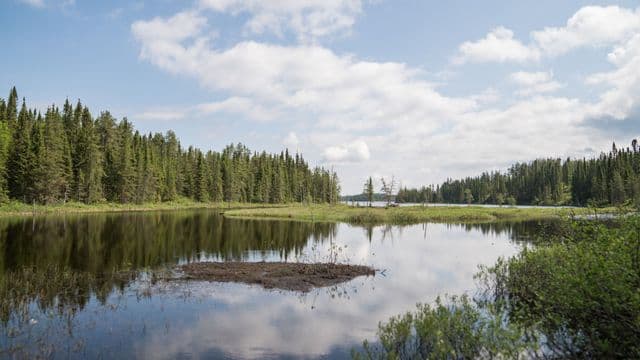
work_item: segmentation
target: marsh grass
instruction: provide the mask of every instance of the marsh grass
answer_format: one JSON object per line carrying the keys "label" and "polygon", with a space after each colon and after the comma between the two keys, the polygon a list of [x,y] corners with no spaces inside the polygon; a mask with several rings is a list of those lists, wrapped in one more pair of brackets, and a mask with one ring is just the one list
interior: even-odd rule
{"label": "marsh grass", "polygon": [[79,202],[72,202],[43,205],[38,204],[34,205],[16,201],[7,202],[0,205],[0,217],[23,216],[50,214],[81,213],[129,212],[156,211],[181,210],[192,209],[220,209],[220,210],[253,208],[274,207],[280,207],[286,205],[276,204],[265,204],[229,202],[199,202],[186,198],[180,198],[173,201],[155,203],[127,204],[104,202],[92,204],[87,204]]}
{"label": "marsh grass", "polygon": [[[492,208],[473,206],[458,206],[442,207],[416,206],[381,208],[354,207],[342,204],[338,205],[307,205],[291,204],[286,206],[267,208],[239,209],[225,210],[224,215],[228,217],[273,219],[286,219],[308,221],[333,222],[344,222],[354,224],[389,224],[400,225],[427,222],[455,222],[476,223],[504,221],[545,220],[580,215],[588,215],[593,213],[593,209],[583,208],[555,208],[551,207],[537,208],[526,208],[504,207]],[[599,209],[598,212],[617,212],[618,209]]]}

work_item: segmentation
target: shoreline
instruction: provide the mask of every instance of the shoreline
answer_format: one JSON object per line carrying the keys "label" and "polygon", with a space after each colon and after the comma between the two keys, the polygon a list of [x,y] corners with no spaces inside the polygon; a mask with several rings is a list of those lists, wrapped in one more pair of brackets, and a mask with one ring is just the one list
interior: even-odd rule
{"label": "shoreline", "polygon": [[[358,225],[363,224],[384,224],[399,225],[429,222],[450,223],[481,223],[505,221],[520,221],[557,219],[570,216],[582,216],[609,213],[619,213],[620,209],[612,207],[595,209],[591,208],[538,207],[524,208],[511,207],[451,206],[424,207],[420,205],[389,208],[363,207],[353,207],[342,204],[332,205],[292,205],[269,208],[235,209],[225,211],[223,216],[231,218],[242,218],[291,220],[317,222],[341,222]],[[623,209],[625,213],[631,209]]]}
{"label": "shoreline", "polygon": [[[135,204],[103,203],[94,204],[72,203],[52,205],[31,205],[15,202],[0,205],[0,218],[56,215],[170,211],[209,209],[218,209],[224,217],[269,220],[288,220],[318,222],[342,222],[352,224],[391,224],[395,225],[428,222],[453,223],[474,223],[510,221],[542,220],[566,217],[620,212],[620,209],[612,207],[602,208],[533,207],[527,208],[505,206],[501,207],[465,206],[424,206],[420,205],[389,208],[371,207],[355,207],[343,204],[307,204],[291,203],[287,204],[233,203],[205,203],[184,199],[174,201],[157,203]],[[627,212],[631,209],[622,209]]]}
{"label": "shoreline", "polygon": [[70,202],[65,204],[45,205],[30,205],[15,201],[0,205],[0,218],[41,216],[71,214],[89,214],[112,213],[143,212],[170,211],[207,209],[218,209],[222,211],[232,209],[248,209],[286,206],[286,204],[273,204],[213,202],[209,203],[198,202],[186,199],[180,199],[174,201],[154,203],[132,204],[113,203],[109,202],[93,204],[87,204],[75,202]]}

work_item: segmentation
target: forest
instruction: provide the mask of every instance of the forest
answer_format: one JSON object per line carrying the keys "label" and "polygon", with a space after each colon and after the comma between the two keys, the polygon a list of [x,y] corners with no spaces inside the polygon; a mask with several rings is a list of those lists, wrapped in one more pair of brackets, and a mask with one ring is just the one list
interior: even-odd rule
{"label": "forest", "polygon": [[396,202],[492,204],[601,206],[630,204],[640,206],[640,150],[638,141],[634,139],[629,147],[619,149],[614,142],[610,152],[601,154],[598,158],[569,159],[540,159],[527,163],[518,163],[512,166],[505,172],[485,172],[479,176],[456,180],[449,179],[440,185],[409,189],[405,187],[399,189]]}
{"label": "forest", "polygon": [[63,203],[72,201],[90,204],[99,202],[140,203],[170,201],[182,197],[204,202],[220,202],[224,201],[270,203],[299,202],[312,203],[334,203],[338,201],[340,188],[337,173],[320,167],[311,168],[300,154],[290,155],[288,150],[277,154],[252,152],[242,144],[227,145],[221,152],[199,150],[193,147],[183,148],[174,132],[142,134],[125,118],[118,122],[107,110],[94,119],[87,107],[79,101],[74,107],[67,99],[61,109],[54,105],[48,107],[44,115],[35,109],[29,109],[23,97],[21,107],[15,86],[6,100],[0,98],[0,202],[15,201],[44,204]]}

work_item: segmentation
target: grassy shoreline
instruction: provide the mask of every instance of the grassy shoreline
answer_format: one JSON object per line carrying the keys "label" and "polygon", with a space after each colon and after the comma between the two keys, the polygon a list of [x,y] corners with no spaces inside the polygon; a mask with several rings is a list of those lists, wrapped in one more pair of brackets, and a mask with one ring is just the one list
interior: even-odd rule
{"label": "grassy shoreline", "polygon": [[[593,214],[594,209],[584,208],[527,208],[501,207],[491,208],[476,206],[467,206],[431,207],[415,206],[388,208],[355,207],[342,204],[333,205],[325,204],[281,204],[231,203],[204,203],[186,199],[180,199],[172,202],[136,204],[102,203],[88,205],[83,203],[70,202],[65,204],[47,205],[30,205],[19,202],[12,202],[0,205],[0,218],[5,217],[43,215],[129,212],[143,212],[200,209],[219,209],[228,218],[285,219],[301,221],[332,222],[342,222],[356,224],[405,224],[425,222],[458,222],[473,223],[505,221],[541,220],[573,215]],[[596,210],[600,213],[621,211],[616,208],[605,208]]]}
{"label": "grassy shoreline", "polygon": [[[286,219],[308,221],[331,222],[344,222],[354,224],[405,224],[427,222],[456,222],[475,223],[503,221],[541,220],[559,218],[572,215],[586,215],[594,213],[594,209],[586,208],[557,208],[553,207],[535,208],[498,207],[492,208],[476,206],[425,207],[421,206],[414,206],[390,208],[378,208],[354,207],[342,204],[338,205],[305,205],[295,204],[286,206],[267,208],[239,209],[228,210],[224,212],[225,217],[241,218]],[[604,208],[595,210],[599,213],[619,212],[618,208]]]}
{"label": "grassy shoreline", "polygon": [[241,203],[235,202],[230,203],[222,202],[214,202],[208,203],[198,202],[188,199],[179,199],[174,201],[157,203],[129,204],[112,203],[108,202],[93,204],[87,204],[75,202],[69,202],[65,204],[45,205],[31,205],[20,202],[11,202],[0,205],[0,218],[7,217],[64,214],[110,213],[125,212],[143,212],[198,209],[218,209],[223,210],[286,206],[284,205]]}

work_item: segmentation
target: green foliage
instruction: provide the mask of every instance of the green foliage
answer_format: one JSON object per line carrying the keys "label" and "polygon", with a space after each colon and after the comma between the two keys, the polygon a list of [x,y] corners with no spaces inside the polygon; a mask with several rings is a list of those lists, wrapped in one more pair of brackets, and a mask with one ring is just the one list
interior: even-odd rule
{"label": "green foliage", "polygon": [[464,194],[464,199],[465,203],[470,204],[474,201],[474,197],[470,189],[465,189]]}
{"label": "green foliage", "polygon": [[369,177],[367,181],[365,182],[363,190],[363,193],[366,197],[367,202],[368,200],[369,206],[371,206],[373,201],[374,195],[374,188],[373,181],[372,177]]}
{"label": "green foliage", "polygon": [[17,114],[17,92],[13,88],[6,103],[0,98],[0,201],[17,200],[27,203],[52,204],[73,201],[93,204],[105,201],[138,204],[174,200],[180,197],[187,197],[201,202],[216,201],[274,203],[297,202],[334,203],[338,201],[340,188],[336,173],[322,168],[311,169],[300,155],[291,156],[288,151],[279,154],[253,153],[242,144],[228,146],[220,153],[211,151],[205,152],[195,148],[182,149],[176,135],[170,131],[166,134],[139,134],[126,118],[121,121],[114,119],[109,112],[103,112],[94,120],[88,108],[78,101],[75,108],[66,100],[61,112],[55,105],[48,108],[45,117],[28,109],[24,100],[21,109]]}
{"label": "green foliage", "polygon": [[634,216],[621,221],[611,228],[599,223],[582,221],[568,226],[561,235],[548,239],[533,249],[524,249],[518,256],[506,261],[500,261],[482,274],[496,303],[503,305],[512,322],[518,323],[531,331],[543,334],[541,338],[546,348],[557,357],[603,358],[637,358],[640,354],[640,217]]}
{"label": "green foliage", "polygon": [[356,359],[461,359],[484,358],[517,358],[525,350],[535,348],[533,344],[527,341],[522,330],[505,322],[503,316],[492,307],[481,307],[469,300],[466,295],[460,298],[452,297],[445,303],[438,297],[433,305],[418,305],[417,311],[392,318],[387,322],[379,325],[378,335],[379,341],[375,343],[364,342],[362,351],[351,354]]}
{"label": "green foliage", "polygon": [[438,298],[433,306],[419,305],[416,312],[394,317],[379,326],[377,342],[365,343],[362,351],[352,353],[355,359],[427,359],[508,358],[536,357],[551,358],[640,358],[640,215],[619,218],[612,224],[590,221],[568,222],[554,229],[554,235],[539,239],[533,248],[526,247],[516,256],[510,259],[499,259],[493,267],[483,269],[475,276],[481,283],[481,291],[473,303],[466,297],[452,298],[445,303]]}

